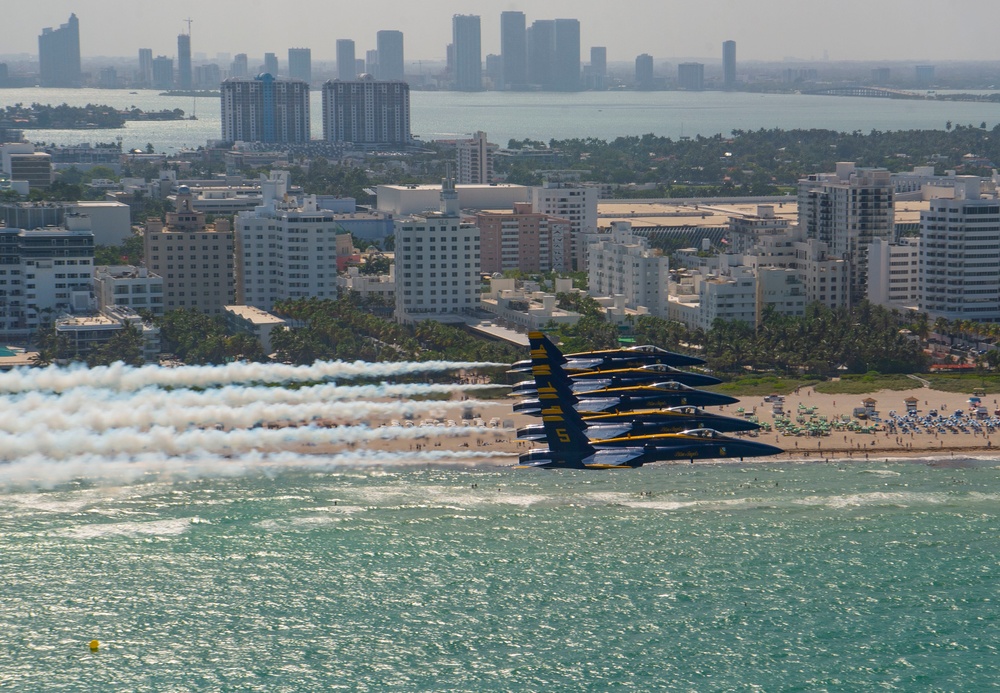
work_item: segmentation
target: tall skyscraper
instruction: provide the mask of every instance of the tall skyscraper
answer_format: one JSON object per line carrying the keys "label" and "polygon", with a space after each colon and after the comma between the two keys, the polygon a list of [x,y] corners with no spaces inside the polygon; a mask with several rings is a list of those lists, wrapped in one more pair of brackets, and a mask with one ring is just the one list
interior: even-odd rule
{"label": "tall skyscraper", "polygon": [[528,83],[527,76],[527,48],[526,19],[523,12],[515,11],[506,11],[501,13],[501,48],[503,83],[502,87],[507,90],[520,90],[526,88]]}
{"label": "tall skyscraper", "polygon": [[138,85],[148,88],[152,85],[153,77],[153,58],[152,49],[148,48],[140,48],[138,53],[139,61],[139,69],[137,77],[137,81]]}
{"label": "tall skyscraper", "polygon": [[379,68],[378,49],[366,50],[365,64],[365,68],[361,73],[366,73],[374,77],[378,78]]}
{"label": "tall skyscraper", "polygon": [[602,90],[607,88],[607,51],[606,47],[597,46],[591,47],[590,56],[590,84],[587,85],[593,89]]}
{"label": "tall skyscraper", "polygon": [[528,82],[543,89],[548,90],[553,88],[553,62],[555,50],[555,20],[535,20],[526,32],[528,51]]}
{"label": "tall skyscraper", "polygon": [[309,85],[302,80],[280,80],[266,74],[253,79],[227,79],[221,83],[222,100],[221,104],[222,138],[226,142],[240,141],[273,143],[299,143],[308,142],[310,138],[309,103]]}
{"label": "tall skyscraper", "polygon": [[190,44],[190,34],[182,34],[177,37],[178,47],[178,62],[177,79],[176,83],[178,89],[191,89],[192,85],[191,42]]}
{"label": "tall skyscraper", "polygon": [[173,59],[165,56],[157,56],[152,62],[152,88],[167,90],[173,88],[174,82],[174,70]]}
{"label": "tall skyscraper", "polygon": [[482,61],[480,17],[476,15],[453,15],[454,74],[454,89],[462,91],[478,91],[482,89]]}
{"label": "tall skyscraper", "polygon": [[351,142],[356,144],[391,145],[407,145],[410,141],[410,96],[408,83],[401,81],[377,81],[370,77],[355,81],[330,80],[323,85],[323,135],[325,140],[333,142]]}
{"label": "tall skyscraper", "polygon": [[635,61],[635,80],[636,86],[640,89],[648,89],[652,87],[653,82],[654,64],[653,57],[648,54],[640,54]]}
{"label": "tall skyscraper", "polygon": [[345,81],[353,81],[357,76],[355,60],[355,42],[350,39],[338,39],[336,42],[336,63],[338,79]]}
{"label": "tall skyscraper", "polygon": [[273,76],[277,77],[279,73],[279,66],[277,57],[275,53],[265,53],[264,56],[263,72],[271,74]]}
{"label": "tall skyscraper", "polygon": [[728,90],[735,88],[736,82],[736,41],[728,40],[723,43],[723,80],[724,88]]}
{"label": "tall skyscraper", "polygon": [[682,63],[678,65],[678,84],[680,88],[690,91],[699,91],[704,89],[704,64],[692,62],[687,63]]}
{"label": "tall skyscraper", "polygon": [[234,56],[234,60],[231,64],[229,76],[233,78],[244,78],[249,77],[249,66],[247,53],[239,53]]}
{"label": "tall skyscraper", "polygon": [[288,75],[290,79],[303,81],[307,84],[311,83],[311,49],[307,48],[290,48],[288,51]]}
{"label": "tall skyscraper", "polygon": [[404,56],[404,41],[403,32],[395,30],[383,30],[378,32],[376,36],[378,57],[378,79],[384,81],[403,81],[405,77]]}
{"label": "tall skyscraper", "polygon": [[40,87],[79,87],[82,83],[79,31],[79,23],[75,14],[71,14],[69,20],[55,29],[46,27],[38,38],[40,74]]}
{"label": "tall skyscraper", "polygon": [[554,89],[561,91],[576,91],[580,89],[581,62],[581,50],[580,25],[578,19],[555,19],[555,48],[553,69]]}

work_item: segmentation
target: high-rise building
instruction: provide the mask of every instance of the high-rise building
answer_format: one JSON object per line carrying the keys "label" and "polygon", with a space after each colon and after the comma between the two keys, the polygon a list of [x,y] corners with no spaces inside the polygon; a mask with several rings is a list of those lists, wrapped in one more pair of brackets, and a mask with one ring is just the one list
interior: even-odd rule
{"label": "high-rise building", "polygon": [[40,87],[79,87],[82,83],[79,30],[79,23],[75,14],[71,14],[68,21],[55,29],[48,27],[43,29],[42,34],[38,36],[40,76]]}
{"label": "high-rise building", "polygon": [[527,50],[526,19],[524,13],[519,11],[506,11],[501,13],[501,28],[502,88],[508,90],[520,90],[525,89],[528,83],[527,76]]}
{"label": "high-rise building", "polygon": [[647,89],[651,88],[653,84],[654,64],[653,57],[648,54],[641,54],[635,58],[635,80],[636,86],[640,89]]}
{"label": "high-rise building", "polygon": [[932,84],[935,78],[935,65],[917,65],[915,68],[915,78],[918,85],[923,86],[928,86]]}
{"label": "high-rise building", "polygon": [[262,71],[276,77],[279,75],[279,66],[278,59],[275,53],[265,53],[264,56],[263,69]]}
{"label": "high-rise building", "polygon": [[453,88],[460,91],[478,91],[482,89],[482,59],[480,17],[476,15],[453,15],[454,75]]}
{"label": "high-rise building", "polygon": [[555,19],[555,45],[553,69],[554,89],[560,91],[578,91],[580,87],[581,65],[581,51],[580,24],[577,19]]}
{"label": "high-rise building", "polygon": [[173,59],[165,56],[157,56],[152,62],[152,85],[154,89],[161,89],[168,90],[174,87],[174,72]]}
{"label": "high-rise building", "polygon": [[682,89],[690,91],[700,91],[704,89],[704,64],[692,62],[682,63],[678,65],[678,86]]}
{"label": "high-rise building", "polygon": [[533,211],[569,220],[571,227],[571,239],[572,257],[566,260],[573,270],[585,271],[587,266],[585,234],[596,232],[598,218],[597,205],[599,188],[555,181],[531,189],[531,202]]}
{"label": "high-rise building", "polygon": [[476,217],[481,239],[480,271],[485,274],[514,270],[530,272],[568,271],[570,254],[570,221],[534,212],[530,203],[515,203],[513,212],[487,211],[478,213]]}
{"label": "high-rise building", "polygon": [[153,81],[153,58],[152,49],[146,48],[140,48],[138,53],[139,61],[139,70],[137,76],[137,82],[138,86],[142,86],[147,88],[151,86]]}
{"label": "high-rise building", "polygon": [[234,78],[244,78],[249,77],[249,65],[247,53],[240,53],[235,55],[230,68],[229,77]]}
{"label": "high-rise building", "polygon": [[338,39],[336,42],[336,65],[338,78],[342,81],[353,81],[357,76],[355,61],[356,60],[355,49],[355,42],[350,39]]}
{"label": "high-rise building", "polygon": [[262,182],[262,204],[254,210],[240,212],[235,220],[236,254],[236,296],[242,303],[269,311],[277,301],[309,297],[332,298],[337,297],[337,236],[344,233],[336,212],[319,209],[315,196],[307,196],[301,200],[294,198],[286,199],[288,181],[287,176],[273,175],[270,179]]}
{"label": "high-rise building", "polygon": [[193,210],[191,192],[182,185],[177,195],[174,210],[166,213],[166,224],[159,220],[148,221],[144,236],[144,252],[148,268],[163,279],[164,300],[163,309],[167,312],[177,309],[197,310],[210,315],[222,315],[224,306],[234,304],[234,239],[228,219],[219,219],[213,225],[206,224],[205,213]]}
{"label": "high-rise building", "polygon": [[889,170],[873,168],[857,168],[853,162],[838,162],[835,173],[812,174],[798,182],[798,207],[799,227],[804,229],[807,237],[818,239],[828,245],[830,253],[849,263],[849,296],[851,304],[855,304],[865,298],[867,289],[867,255],[869,247],[875,239],[891,238],[894,230],[894,190]]}
{"label": "high-rise building", "polygon": [[535,20],[527,30],[526,34],[528,55],[527,59],[528,77],[529,83],[546,90],[552,89],[554,80],[553,65],[555,50],[555,20]]}
{"label": "high-rise building", "polygon": [[323,134],[325,140],[335,142],[350,142],[356,144],[385,145],[406,145],[411,141],[410,124],[410,97],[408,84],[401,81],[377,81],[368,76],[360,80],[345,81],[335,80],[326,82],[323,86]]}
{"label": "high-rise building", "polygon": [[728,40],[723,43],[723,87],[728,90],[735,88],[736,84],[736,41]]}
{"label": "high-rise building", "polygon": [[288,77],[293,80],[299,80],[304,81],[307,85],[311,83],[312,79],[311,72],[311,49],[307,48],[290,48],[288,51]]}
{"label": "high-rise building", "polygon": [[653,316],[666,317],[668,312],[669,258],[651,247],[647,238],[633,234],[630,221],[617,221],[612,223],[610,238],[602,235],[602,240],[591,246],[588,274],[588,294],[594,297],[624,296],[625,306],[631,309],[645,306]]}
{"label": "high-rise building", "polygon": [[377,76],[380,81],[405,81],[404,54],[404,41],[403,32],[396,30],[383,30],[377,32],[376,39],[378,58],[378,69]]}
{"label": "high-rise building", "polygon": [[488,143],[486,132],[479,131],[470,139],[456,141],[457,158],[456,181],[458,185],[487,185],[494,182],[493,161],[494,154],[498,149],[497,145]]}
{"label": "high-rise building", "polygon": [[176,85],[178,89],[191,89],[192,85],[191,42],[190,44],[190,34],[180,34],[177,39],[178,45],[178,65]]}
{"label": "high-rise building", "polygon": [[607,51],[606,47],[596,46],[591,48],[590,54],[589,75],[589,82],[587,86],[593,89],[602,90],[607,88]]}
{"label": "high-rise building", "polygon": [[427,319],[461,321],[461,315],[475,311],[479,306],[480,282],[480,231],[474,224],[462,223],[457,193],[453,180],[446,180],[442,186],[440,212],[427,213],[397,220],[395,224],[396,270],[396,321],[406,324]]}
{"label": "high-rise building", "polygon": [[217,89],[222,80],[221,68],[215,63],[207,63],[205,64],[196,66],[194,70],[195,82],[198,87],[204,89],[204,88]]}
{"label": "high-rise building", "polygon": [[309,101],[309,85],[301,80],[276,79],[268,73],[253,79],[227,79],[221,83],[222,101],[221,107],[222,139],[227,142],[242,141],[272,143],[304,143],[310,140]]}
{"label": "high-rise building", "polygon": [[376,49],[366,50],[365,67],[359,74],[367,73],[378,79],[379,68],[378,55],[378,50]]}
{"label": "high-rise building", "polygon": [[980,192],[980,178],[971,176],[960,176],[956,182],[955,199],[931,199],[929,211],[921,212],[921,236],[918,270],[918,283],[920,287],[919,309],[928,313],[932,320],[940,319],[995,323],[1000,321],[1000,275],[997,271],[998,257],[997,240],[1000,235],[1000,201],[995,198],[983,198]]}

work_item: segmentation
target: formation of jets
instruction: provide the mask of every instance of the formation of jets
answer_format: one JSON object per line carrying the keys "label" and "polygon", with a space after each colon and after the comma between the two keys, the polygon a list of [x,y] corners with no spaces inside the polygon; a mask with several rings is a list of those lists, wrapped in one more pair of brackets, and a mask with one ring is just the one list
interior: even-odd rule
{"label": "formation of jets", "polygon": [[515,385],[513,395],[535,395],[514,405],[514,411],[542,417],[542,424],[525,426],[517,431],[518,440],[544,441],[549,445],[520,455],[519,467],[598,469],[631,468],[658,461],[753,457],[780,454],[782,449],[754,441],[726,436],[722,433],[758,430],[757,423],[707,412],[698,406],[713,406],[738,402],[732,397],[695,389],[690,384],[713,384],[720,381],[708,375],[677,370],[676,367],[703,364],[702,360],[649,346],[565,355],[541,332],[531,332],[529,338],[532,359],[515,364],[512,372],[533,374],[533,380]]}

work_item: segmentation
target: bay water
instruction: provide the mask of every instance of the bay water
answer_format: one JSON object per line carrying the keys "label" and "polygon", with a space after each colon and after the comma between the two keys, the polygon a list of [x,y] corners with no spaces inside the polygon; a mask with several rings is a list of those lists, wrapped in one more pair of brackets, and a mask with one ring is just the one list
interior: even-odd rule
{"label": "bay water", "polygon": [[[636,92],[526,93],[483,92],[477,93],[412,91],[411,95],[411,127],[414,135],[426,140],[466,137],[480,129],[488,133],[491,141],[506,145],[511,138],[541,140],[595,137],[606,140],[621,136],[639,136],[649,133],[667,137],[728,135],[735,129],[783,128],[820,128],[846,132],[880,130],[943,129],[947,123],[992,127],[1000,121],[1000,104],[983,102],[954,102],[825,96],[802,94],[763,94],[736,92]],[[120,136],[126,149],[143,148],[150,142],[156,150],[171,153],[187,148],[194,148],[221,137],[220,98],[163,96],[152,90],[45,89],[0,89],[0,107],[21,103],[84,105],[90,103],[151,110],[180,108],[198,120],[168,121],[131,121],[123,129],[70,130],[27,130],[30,141],[72,145],[83,142],[114,142]],[[311,137],[322,138],[321,91],[311,91]]]}
{"label": "bay water", "polygon": [[[0,613],[0,686],[13,690],[248,691],[355,690],[547,691],[552,690],[985,690],[1000,685],[998,618],[1000,462],[992,459],[932,459],[882,462],[655,465],[628,472],[524,471],[500,461],[400,468],[339,464],[320,460],[305,468],[282,466],[246,472],[237,458],[195,473],[179,470],[97,480],[99,465],[53,487],[7,477],[0,493],[0,557],[4,573]],[[98,653],[88,651],[91,638],[102,642]]]}

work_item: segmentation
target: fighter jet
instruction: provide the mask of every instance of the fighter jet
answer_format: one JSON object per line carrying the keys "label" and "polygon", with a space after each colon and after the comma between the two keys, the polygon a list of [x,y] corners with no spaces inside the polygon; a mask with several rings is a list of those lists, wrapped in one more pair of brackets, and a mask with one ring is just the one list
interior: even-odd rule
{"label": "fighter jet", "polygon": [[[588,414],[629,412],[644,409],[658,409],[684,405],[709,406],[718,406],[737,403],[738,399],[726,395],[694,389],[677,382],[671,381],[647,385],[616,388],[607,388],[584,393],[579,396],[567,390],[562,401],[580,413]],[[513,405],[513,412],[536,416],[542,415],[542,406],[539,399],[525,399]]]}
{"label": "fighter jet", "polygon": [[551,364],[543,349],[536,350],[544,336],[539,333],[530,333],[530,338],[534,362],[533,369],[538,391],[544,430],[548,448],[531,451],[520,456],[519,463],[521,467],[595,469],[633,468],[651,462],[680,459],[700,459],[760,456],[778,454],[782,449],[770,445],[726,437],[717,431],[705,428],[670,434],[620,436],[606,439],[592,440],[585,433],[586,425],[581,415],[571,406],[565,406],[562,401],[573,398],[559,378],[559,364]]}
{"label": "fighter jet", "polygon": [[[568,373],[599,370],[634,368],[652,364],[662,364],[675,367],[700,365],[705,363],[704,359],[668,351],[652,345],[643,345],[629,348],[576,353],[565,355],[560,354],[560,364]],[[531,359],[516,362],[508,372],[513,373],[531,373]]]}
{"label": "fighter jet", "polygon": [[[582,415],[586,436],[591,440],[615,438],[627,435],[636,436],[679,432],[693,429],[706,428],[722,432],[756,431],[761,427],[756,423],[742,419],[710,413],[693,406],[681,406],[658,410],[643,410],[611,414]],[[521,440],[536,441],[545,441],[544,425],[534,424],[518,429],[516,437]]]}
{"label": "fighter jet", "polygon": [[[571,390],[577,395],[601,389],[642,385],[660,381],[672,381],[691,386],[707,386],[721,383],[721,380],[710,375],[679,370],[663,364],[651,364],[640,368],[620,369],[605,371],[589,371],[567,375]],[[531,396],[537,393],[533,379],[513,385],[510,396]]]}

